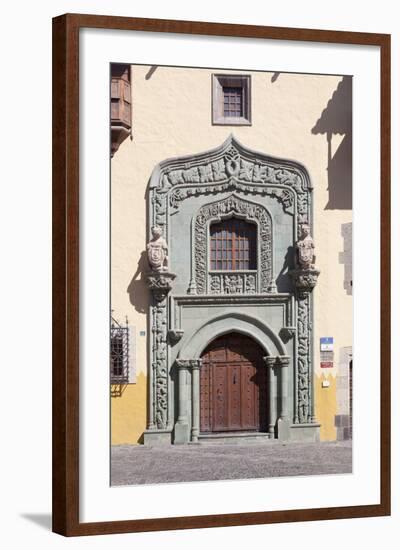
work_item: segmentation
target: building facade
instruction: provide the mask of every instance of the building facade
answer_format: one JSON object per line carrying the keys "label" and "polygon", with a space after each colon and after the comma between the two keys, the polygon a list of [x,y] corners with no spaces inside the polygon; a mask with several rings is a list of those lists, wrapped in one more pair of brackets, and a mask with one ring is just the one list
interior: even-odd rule
{"label": "building facade", "polygon": [[113,157],[111,163],[111,301],[113,324],[111,343],[111,421],[112,443],[166,444],[196,442],[224,437],[258,437],[308,441],[344,439],[351,436],[352,328],[351,224],[351,81],[349,77],[133,66],[127,71],[119,69],[113,82],[112,101]]}

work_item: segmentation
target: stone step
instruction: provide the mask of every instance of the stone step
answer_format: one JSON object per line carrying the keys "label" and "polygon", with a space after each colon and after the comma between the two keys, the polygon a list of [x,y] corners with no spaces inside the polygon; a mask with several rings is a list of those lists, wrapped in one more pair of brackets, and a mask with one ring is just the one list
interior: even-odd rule
{"label": "stone step", "polygon": [[222,433],[203,434],[199,435],[199,444],[216,445],[222,444],[235,445],[259,444],[272,443],[276,439],[271,439],[268,433],[260,432],[224,432]]}

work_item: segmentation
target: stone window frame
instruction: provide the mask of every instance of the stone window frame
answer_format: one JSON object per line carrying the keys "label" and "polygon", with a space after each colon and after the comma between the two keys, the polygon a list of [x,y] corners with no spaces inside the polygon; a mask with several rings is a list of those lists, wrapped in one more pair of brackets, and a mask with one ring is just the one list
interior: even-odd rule
{"label": "stone window frame", "polygon": [[[212,125],[219,125],[242,126],[252,126],[251,111],[251,75],[221,74],[212,74]],[[223,88],[224,86],[229,87],[241,87],[243,91],[244,100],[242,117],[228,117],[224,116],[224,103]]]}
{"label": "stone window frame", "polygon": [[[191,280],[194,281],[195,293],[204,294],[209,294],[210,275],[223,272],[210,270],[209,256],[210,252],[210,224],[235,216],[244,220],[254,223],[257,227],[257,269],[251,271],[257,274],[257,293],[262,294],[275,291],[273,277],[274,272],[273,255],[273,222],[271,214],[264,204],[256,202],[233,193],[227,196],[202,205],[193,217],[192,224],[192,241],[193,259]],[[269,233],[269,246],[262,234],[262,222],[259,218],[266,215],[267,224],[265,222],[263,232]],[[225,273],[232,275],[251,272],[249,271],[226,271]],[[193,287],[191,282],[188,288]]]}

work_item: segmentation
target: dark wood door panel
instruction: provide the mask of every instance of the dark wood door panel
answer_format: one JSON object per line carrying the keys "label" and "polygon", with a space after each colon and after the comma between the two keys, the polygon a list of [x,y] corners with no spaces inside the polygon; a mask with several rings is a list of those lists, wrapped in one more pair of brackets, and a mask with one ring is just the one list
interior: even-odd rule
{"label": "dark wood door panel", "polygon": [[228,429],[229,420],[228,415],[229,400],[228,385],[228,371],[225,364],[213,364],[212,368],[213,372],[213,425],[212,427],[213,431],[224,431]]}
{"label": "dark wood door panel", "polygon": [[211,367],[210,363],[208,361],[204,361],[200,370],[200,430],[203,432],[210,432],[212,429],[212,415],[211,402],[210,402],[212,394],[212,376],[210,375]]}
{"label": "dark wood door panel", "polygon": [[228,421],[227,430],[238,430],[242,429],[241,416],[241,365],[226,365],[228,384],[227,390],[228,396],[229,409],[228,414]]}
{"label": "dark wood door panel", "polygon": [[219,338],[211,343],[202,355],[202,364],[200,378],[200,432],[251,431],[265,430],[267,424],[266,407],[266,373],[262,358],[263,353],[258,344],[248,337],[241,335],[230,334]]}

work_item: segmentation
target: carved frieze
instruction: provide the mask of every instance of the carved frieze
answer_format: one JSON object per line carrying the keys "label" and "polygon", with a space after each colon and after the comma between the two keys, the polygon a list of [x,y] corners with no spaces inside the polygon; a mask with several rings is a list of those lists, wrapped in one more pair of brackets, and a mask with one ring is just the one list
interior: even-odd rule
{"label": "carved frieze", "polygon": [[210,276],[210,294],[255,294],[257,291],[257,273],[249,272],[247,273],[230,274],[222,273],[212,273]]}

